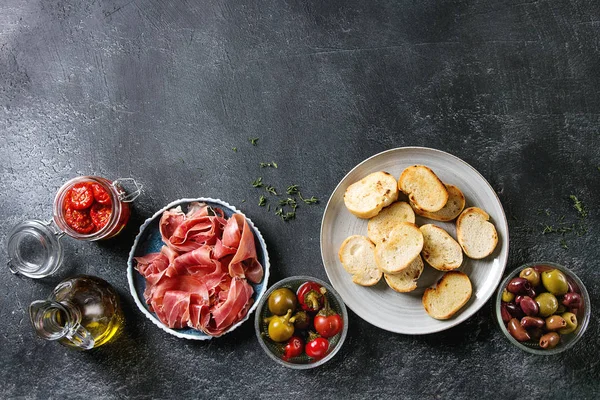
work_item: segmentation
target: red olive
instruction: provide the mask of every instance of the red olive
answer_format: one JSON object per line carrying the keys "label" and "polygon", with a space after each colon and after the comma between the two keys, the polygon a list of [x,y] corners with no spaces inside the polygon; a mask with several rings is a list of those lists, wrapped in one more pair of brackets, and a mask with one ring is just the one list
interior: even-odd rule
{"label": "red olive", "polygon": [[517,318],[514,318],[509,321],[508,326],[508,330],[511,335],[518,341],[522,342],[530,340],[530,336],[524,327],[522,326]]}
{"label": "red olive", "polygon": [[535,300],[528,296],[523,296],[519,305],[522,310],[526,315],[531,316],[537,316],[539,312],[539,306]]}
{"label": "red olive", "polygon": [[506,303],[506,307],[507,311],[511,314],[512,317],[517,318],[521,318],[525,315],[519,306],[514,303]]}
{"label": "red olive", "polygon": [[528,280],[524,278],[517,277],[512,279],[511,280],[507,286],[507,290],[512,293],[517,294],[526,294],[528,290],[532,289],[531,288],[531,284]]}
{"label": "red olive", "polygon": [[570,308],[577,308],[581,307],[582,301],[581,295],[577,293],[571,292],[564,294],[564,296],[562,302],[562,304]]}
{"label": "red olive", "polygon": [[530,335],[532,340],[538,340],[543,336],[544,332],[542,328],[532,328],[528,330],[528,332]]}
{"label": "red olive", "polygon": [[568,288],[568,292],[572,292],[579,293],[580,291],[577,285],[573,283],[568,279],[567,280]]}
{"label": "red olive", "polygon": [[542,318],[529,316],[526,316],[522,318],[520,322],[523,327],[527,329],[532,328],[541,328],[545,326],[545,322]]}
{"label": "red olive", "polygon": [[547,349],[551,349],[557,346],[560,341],[560,335],[555,332],[551,332],[544,335],[540,338],[539,344],[541,348]]}
{"label": "red olive", "polygon": [[500,309],[501,313],[501,317],[503,321],[503,322],[507,323],[512,317],[510,313],[507,309],[506,307],[506,303],[501,303]]}
{"label": "red olive", "polygon": [[524,296],[525,295],[517,295],[515,298],[514,302],[519,305]]}

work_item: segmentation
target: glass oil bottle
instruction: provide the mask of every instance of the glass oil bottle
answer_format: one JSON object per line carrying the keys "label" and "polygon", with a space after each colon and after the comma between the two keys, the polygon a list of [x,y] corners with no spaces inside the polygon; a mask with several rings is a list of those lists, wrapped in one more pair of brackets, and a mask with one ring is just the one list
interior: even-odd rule
{"label": "glass oil bottle", "polygon": [[37,334],[42,338],[48,340],[55,340],[68,347],[84,350],[95,348],[104,344],[115,338],[123,326],[124,321],[120,307],[118,295],[114,288],[104,280],[97,277],[81,275],[61,282],[56,286],[48,300],[41,300],[32,302],[29,308],[30,319]]}

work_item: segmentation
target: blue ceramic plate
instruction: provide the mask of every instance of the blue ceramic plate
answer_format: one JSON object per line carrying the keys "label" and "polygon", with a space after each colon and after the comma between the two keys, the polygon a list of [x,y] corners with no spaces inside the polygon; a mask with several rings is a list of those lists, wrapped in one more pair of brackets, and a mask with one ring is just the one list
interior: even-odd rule
{"label": "blue ceramic plate", "polygon": [[[164,211],[181,206],[184,212],[187,211],[187,206],[192,202],[202,202],[212,207],[217,207],[223,210],[227,219],[235,213],[242,214],[239,210],[222,200],[209,198],[199,198],[195,199],[182,199],[174,201],[157,212],[143,223],[131,249],[128,260],[128,268],[127,272],[130,291],[138,307],[152,322],[165,331],[177,337],[195,340],[208,340],[214,337],[192,328],[180,329],[172,329],[163,324],[149,308],[144,299],[143,293],[146,287],[145,278],[134,269],[134,258],[159,251],[164,244],[159,231],[159,221]],[[245,217],[254,234],[258,259],[264,269],[264,275],[262,281],[257,284],[250,283],[254,290],[254,302],[245,317],[224,333],[229,333],[245,322],[256,308],[267,288],[269,273],[269,258],[265,242],[261,234],[250,219]]]}

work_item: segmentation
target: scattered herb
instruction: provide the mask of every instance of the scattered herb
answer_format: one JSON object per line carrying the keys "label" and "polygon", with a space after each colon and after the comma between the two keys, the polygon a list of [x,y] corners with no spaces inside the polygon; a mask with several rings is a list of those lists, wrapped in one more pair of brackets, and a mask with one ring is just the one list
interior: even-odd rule
{"label": "scattered herb", "polygon": [[313,196],[309,199],[305,199],[299,191],[298,193],[299,197],[304,203],[309,204],[314,204],[318,203],[319,200],[315,197]]}
{"label": "scattered herb", "polygon": [[270,208],[270,204],[268,204],[267,209],[268,212],[270,212],[271,206]]}
{"label": "scattered herb", "polygon": [[561,238],[561,239],[560,243],[562,248],[565,249],[569,248],[568,247],[568,246],[564,238]]}
{"label": "scattered herb", "polygon": [[557,231],[554,227],[547,225],[543,228],[542,234],[545,234],[557,232]]}
{"label": "scattered herb", "polygon": [[302,198],[302,201],[307,204],[314,204],[318,203],[319,200],[315,197],[313,196],[309,199]]}
{"label": "scattered herb", "polygon": [[260,161],[259,166],[262,168],[269,167],[278,168],[277,164],[274,162],[269,163],[261,162]]}
{"label": "scattered herb", "polygon": [[252,186],[256,188],[262,187],[263,186],[262,177],[258,177],[255,181],[252,182]]}
{"label": "scattered herb", "polygon": [[254,146],[257,146],[257,141],[258,143],[259,138],[249,138],[250,143]]}
{"label": "scattered herb", "polygon": [[278,196],[278,195],[275,188],[271,185],[267,185],[265,188],[265,190],[273,195]]}
{"label": "scattered herb", "polygon": [[241,202],[241,203],[245,203],[246,201],[244,198]]}
{"label": "scattered herb", "polygon": [[237,147],[233,147],[232,150],[235,152],[237,152]]}
{"label": "scattered herb", "polygon": [[292,219],[295,219],[296,213],[294,212],[286,212],[282,217],[282,218],[284,221],[288,221]]}
{"label": "scattered herb", "polygon": [[262,194],[259,199],[258,205],[261,206],[265,206],[267,203],[267,199]]}
{"label": "scattered herb", "polygon": [[289,185],[286,191],[287,194],[291,195],[299,193],[299,186],[297,185],[291,185],[290,187]]}
{"label": "scattered herb", "polygon": [[296,200],[291,198],[286,198],[288,199],[281,200],[279,201],[279,205],[282,206],[286,206],[286,205],[290,206],[294,211],[297,207],[297,203]]}
{"label": "scattered herb", "polygon": [[295,211],[288,212],[284,212],[282,208],[278,208],[274,214],[280,216],[283,221],[288,221],[292,219],[295,219],[296,214]]}
{"label": "scattered herb", "polygon": [[570,198],[573,202],[573,206],[578,212],[581,219],[586,218],[588,214],[582,202],[580,200],[579,201],[575,195],[570,195]]}

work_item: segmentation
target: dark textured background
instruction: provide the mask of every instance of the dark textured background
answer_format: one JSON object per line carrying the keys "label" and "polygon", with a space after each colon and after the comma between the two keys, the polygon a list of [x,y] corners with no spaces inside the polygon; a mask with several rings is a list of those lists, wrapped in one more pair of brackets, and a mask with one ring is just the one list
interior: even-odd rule
{"label": "dark textured background", "polygon": [[[65,265],[56,276],[36,281],[11,275],[5,267],[0,272],[0,397],[248,398],[359,398],[396,396],[406,398],[594,398],[600,389],[598,298],[600,276],[598,260],[600,168],[600,3],[594,0],[550,1],[306,1],[1,0],[0,13],[0,235],[4,243],[9,228],[28,217],[50,219],[53,196],[66,179],[92,173],[112,179],[131,176],[146,185],[127,230],[116,239],[95,244],[65,239]],[[284,369],[267,358],[257,343],[251,322],[215,341],[193,342],[172,337],[158,329],[137,310],[127,290],[126,257],[141,221],[169,202],[182,197],[211,196],[236,204],[259,226],[266,239],[272,261],[271,282],[301,273],[327,280],[320,256],[319,229],[325,202],[339,180],[358,162],[385,149],[411,145],[431,147],[452,153],[470,163],[486,177],[502,199],[510,226],[509,270],[522,263],[544,259],[566,264],[583,279],[592,297],[593,318],[584,339],[570,352],[552,357],[533,356],[512,347],[495,326],[489,303],[464,324],[439,334],[415,337],[389,333],[369,325],[350,311],[350,328],[344,348],[331,362],[319,369],[301,372]],[[34,337],[25,309],[32,300],[44,298],[60,279],[78,273],[92,273],[110,281],[121,294],[128,325],[118,341],[83,354]],[[322,200],[319,205],[299,208],[297,220],[286,223],[257,206],[258,193],[249,183],[259,175],[280,187],[294,183]],[[545,224],[556,225],[564,214],[566,222],[589,228],[585,234],[541,234]],[[581,221],[568,198],[572,193],[584,202],[590,215]],[[259,161],[277,161],[279,169],[259,169]],[[251,146],[248,137],[259,137],[258,146]],[[7,263],[3,249],[0,264]]]}

